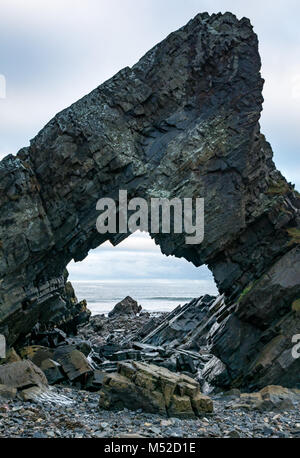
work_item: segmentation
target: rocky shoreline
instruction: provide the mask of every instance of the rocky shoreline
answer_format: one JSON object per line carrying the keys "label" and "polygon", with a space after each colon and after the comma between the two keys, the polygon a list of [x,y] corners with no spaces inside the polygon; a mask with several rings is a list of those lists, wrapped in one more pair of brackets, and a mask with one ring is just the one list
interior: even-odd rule
{"label": "rocky shoreline", "polygon": [[[31,334],[31,345],[9,350],[6,359],[0,362],[0,437],[66,438],[109,437],[119,438],[126,437],[226,437],[230,438],[249,437],[300,437],[300,390],[273,386],[266,387],[257,392],[247,393],[235,389],[223,390],[209,383],[213,379],[209,370],[213,356],[205,345],[199,347],[197,352],[192,343],[197,335],[198,342],[202,342],[199,327],[203,327],[203,310],[195,321],[195,304],[210,304],[215,298],[204,296],[167,314],[157,314],[153,316],[143,310],[130,296],[120,302],[108,316],[98,315],[91,317],[88,322],[79,326],[77,335],[67,335],[58,328],[39,334]],[[156,346],[146,342],[156,342]]]}
{"label": "rocky shoreline", "polygon": [[212,396],[214,404],[214,413],[192,420],[173,418],[166,418],[159,415],[143,413],[139,411],[130,411],[126,408],[118,413],[98,409],[99,394],[60,386],[52,389],[53,400],[45,402],[25,403],[19,400],[1,401],[0,414],[0,437],[57,438],[95,438],[166,437],[217,438],[221,437],[238,438],[257,438],[268,437],[291,438],[300,438],[300,430],[299,403],[298,410],[268,412],[248,411],[242,408],[231,410],[230,405],[230,399],[225,396]]}

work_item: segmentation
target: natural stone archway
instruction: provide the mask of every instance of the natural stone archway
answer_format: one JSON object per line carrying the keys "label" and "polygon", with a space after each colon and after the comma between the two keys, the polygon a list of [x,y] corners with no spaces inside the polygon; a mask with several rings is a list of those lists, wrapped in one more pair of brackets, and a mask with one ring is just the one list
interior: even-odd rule
{"label": "natural stone archway", "polygon": [[72,259],[79,261],[85,258],[91,248],[95,248],[108,239],[115,245],[127,235],[100,235],[96,230],[96,201],[103,196],[117,198],[119,189],[127,189],[130,197],[205,197],[205,239],[200,246],[185,245],[184,234],[154,236],[164,254],[187,258],[197,266],[206,263],[212,271],[220,292],[225,295],[224,310],[213,323],[208,339],[213,351],[226,365],[233,385],[240,386],[253,383],[297,381],[299,372],[299,361],[291,357],[291,337],[299,331],[299,312],[291,306],[300,296],[300,250],[299,195],[274,167],[271,147],[260,132],[259,121],[263,101],[257,38],[248,19],[238,20],[230,13],[209,16],[205,12],[197,16],[184,27],[172,34],[146,54],[135,66],[123,70],[89,94],[54,117],[31,142],[30,147],[20,150],[16,157],[9,155],[0,162],[0,329],[12,344],[21,339],[38,323],[72,326],[86,313],[82,304],[76,304],[71,287],[66,281],[65,267]]}

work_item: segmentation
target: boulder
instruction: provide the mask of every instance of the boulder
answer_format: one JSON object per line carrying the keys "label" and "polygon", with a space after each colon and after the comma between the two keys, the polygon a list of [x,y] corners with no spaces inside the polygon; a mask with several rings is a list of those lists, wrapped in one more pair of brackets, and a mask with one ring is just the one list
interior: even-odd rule
{"label": "boulder", "polygon": [[9,399],[13,399],[16,397],[17,393],[17,389],[13,387],[1,384],[0,385],[0,398],[3,398],[9,400]]}
{"label": "boulder", "polygon": [[231,408],[237,409],[238,408],[244,408],[248,410],[269,411],[284,411],[294,409],[299,409],[300,405],[300,390],[296,389],[289,389],[281,386],[271,385],[265,387],[258,392],[250,393],[241,393],[239,400],[235,401],[231,403]]}
{"label": "boulder", "polygon": [[[49,384],[53,384],[58,383],[66,378],[71,381],[79,379],[84,382],[86,377],[91,374],[93,370],[84,354],[77,349],[77,346],[83,341],[79,341],[73,344],[60,346],[55,349],[37,345],[26,346],[20,349],[20,355],[28,361],[30,361],[42,371],[45,375]],[[89,352],[90,348],[88,345],[83,344],[82,346],[83,350]]]}
{"label": "boulder", "polygon": [[49,358],[42,360],[40,367],[41,369],[44,373],[45,374],[49,384],[52,385],[56,383],[58,383],[65,379],[65,377],[61,369],[61,365],[57,362]]}
{"label": "boulder", "polygon": [[24,347],[19,350],[22,357],[30,360],[43,371],[46,376],[48,383],[52,385],[61,381],[66,378],[61,369],[61,365],[53,359],[55,350],[50,348],[38,345],[33,345],[31,346]]}
{"label": "boulder", "polygon": [[193,397],[192,397],[191,401],[193,409],[196,415],[200,415],[204,412],[211,413],[213,412],[213,401],[207,396],[203,394],[199,393],[198,393]]}
{"label": "boulder", "polygon": [[72,346],[65,345],[57,348],[54,353],[53,358],[56,361],[60,364],[63,371],[66,375],[69,380],[72,381],[79,379],[83,380],[90,374],[91,374],[93,370],[88,361],[86,357],[83,353],[76,349],[72,348]]}
{"label": "boulder", "polygon": [[68,338],[66,342],[67,342],[68,345],[73,345],[74,347],[75,348],[80,351],[87,357],[90,353],[92,349],[91,345],[89,342],[78,337],[74,337],[72,338]]}
{"label": "boulder", "polygon": [[190,397],[185,395],[179,395],[173,394],[170,400],[170,403],[168,409],[168,415],[171,417],[189,418],[193,418],[195,415],[194,411],[193,411]]}
{"label": "boulder", "polygon": [[114,317],[118,315],[126,315],[133,316],[140,312],[142,308],[137,302],[129,296],[128,296],[114,306],[113,310],[108,313],[109,318],[110,317]]}
{"label": "boulder", "polygon": [[213,404],[210,398],[200,393],[200,388],[198,383],[193,379],[183,374],[176,374],[163,367],[157,366],[150,364],[133,361],[134,362],[119,362],[117,373],[105,374],[100,392],[100,397],[99,404],[101,408],[108,409],[116,409],[120,410],[126,407],[131,410],[136,410],[141,409],[146,412],[157,413],[173,417],[186,418],[194,418],[204,413],[211,413],[213,410]]}
{"label": "boulder", "polygon": [[42,362],[46,359],[51,358],[53,357],[54,351],[54,350],[44,346],[38,345],[34,345],[30,346],[22,347],[19,351],[20,354],[23,359],[28,359],[32,361],[36,366],[41,367]]}
{"label": "boulder", "polygon": [[19,390],[22,390],[32,386],[36,386],[42,389],[46,389],[48,385],[47,379],[45,375],[31,360],[26,360],[10,363],[0,366],[0,383],[9,387],[15,388]]}
{"label": "boulder", "polygon": [[105,379],[106,373],[100,370],[97,369],[93,371],[94,372],[90,375],[89,375],[88,379],[85,385],[85,389],[89,391],[100,391],[98,390],[102,387],[104,379]]}
{"label": "boulder", "polygon": [[21,361],[22,359],[17,353],[14,348],[10,348],[6,353],[6,357],[4,359],[0,359],[0,364],[6,364],[14,362]]}

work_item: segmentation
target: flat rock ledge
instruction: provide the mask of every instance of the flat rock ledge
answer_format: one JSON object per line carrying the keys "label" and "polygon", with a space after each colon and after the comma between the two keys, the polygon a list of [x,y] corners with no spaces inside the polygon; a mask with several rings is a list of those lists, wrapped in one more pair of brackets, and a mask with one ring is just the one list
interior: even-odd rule
{"label": "flat rock ledge", "polygon": [[184,374],[176,374],[165,368],[150,364],[132,361],[131,363],[125,362],[118,363],[118,373],[105,374],[101,391],[99,404],[101,408],[109,410],[120,410],[126,408],[133,410],[141,409],[145,412],[153,413],[157,413],[171,417],[186,418],[194,418],[206,413],[213,413],[213,402],[209,397],[201,393],[199,383]]}

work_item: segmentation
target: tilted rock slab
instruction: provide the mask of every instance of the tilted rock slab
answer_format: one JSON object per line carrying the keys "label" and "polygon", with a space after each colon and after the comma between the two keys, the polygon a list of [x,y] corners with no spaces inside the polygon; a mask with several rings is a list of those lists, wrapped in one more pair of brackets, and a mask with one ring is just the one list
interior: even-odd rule
{"label": "tilted rock slab", "polygon": [[134,362],[120,362],[118,365],[118,373],[105,374],[100,392],[100,398],[99,403],[100,407],[109,410],[127,408],[131,410],[136,410],[141,409],[146,412],[157,413],[170,416],[170,417],[193,418],[204,413],[211,413],[213,410],[213,403],[211,399],[200,392],[200,386],[195,380],[183,374],[177,374],[172,372],[165,368],[150,364],[132,361]]}
{"label": "tilted rock slab", "polygon": [[59,347],[55,350],[53,358],[56,361],[61,364],[62,368],[64,372],[67,376],[70,381],[74,381],[81,377],[85,378],[92,373],[92,369],[87,359],[83,353],[76,349],[70,349],[68,345]]}
{"label": "tilted rock slab", "polygon": [[300,298],[300,250],[299,195],[277,170],[272,160],[272,149],[260,131],[259,120],[263,103],[258,41],[248,19],[239,20],[230,13],[209,15],[205,13],[198,15],[185,26],[154,47],[132,68],[127,67],[83,98],[55,116],[33,140],[15,156],[9,155],[0,162],[0,331],[7,336],[9,346],[23,339],[36,324],[75,325],[85,311],[77,307],[66,286],[67,275],[65,268],[71,260],[82,261],[91,249],[97,247],[109,239],[115,246],[129,234],[99,234],[96,229],[96,203],[100,197],[118,198],[119,189],[126,189],[129,197],[205,197],[205,238],[201,245],[186,245],[185,234],[151,234],[164,254],[185,258],[198,266],[206,263],[211,270],[223,299],[223,312],[212,327],[208,338],[213,352],[226,366],[232,385],[255,388],[271,383],[294,385],[299,382],[299,360],[291,357],[292,335],[299,333],[299,316],[292,304]]}

